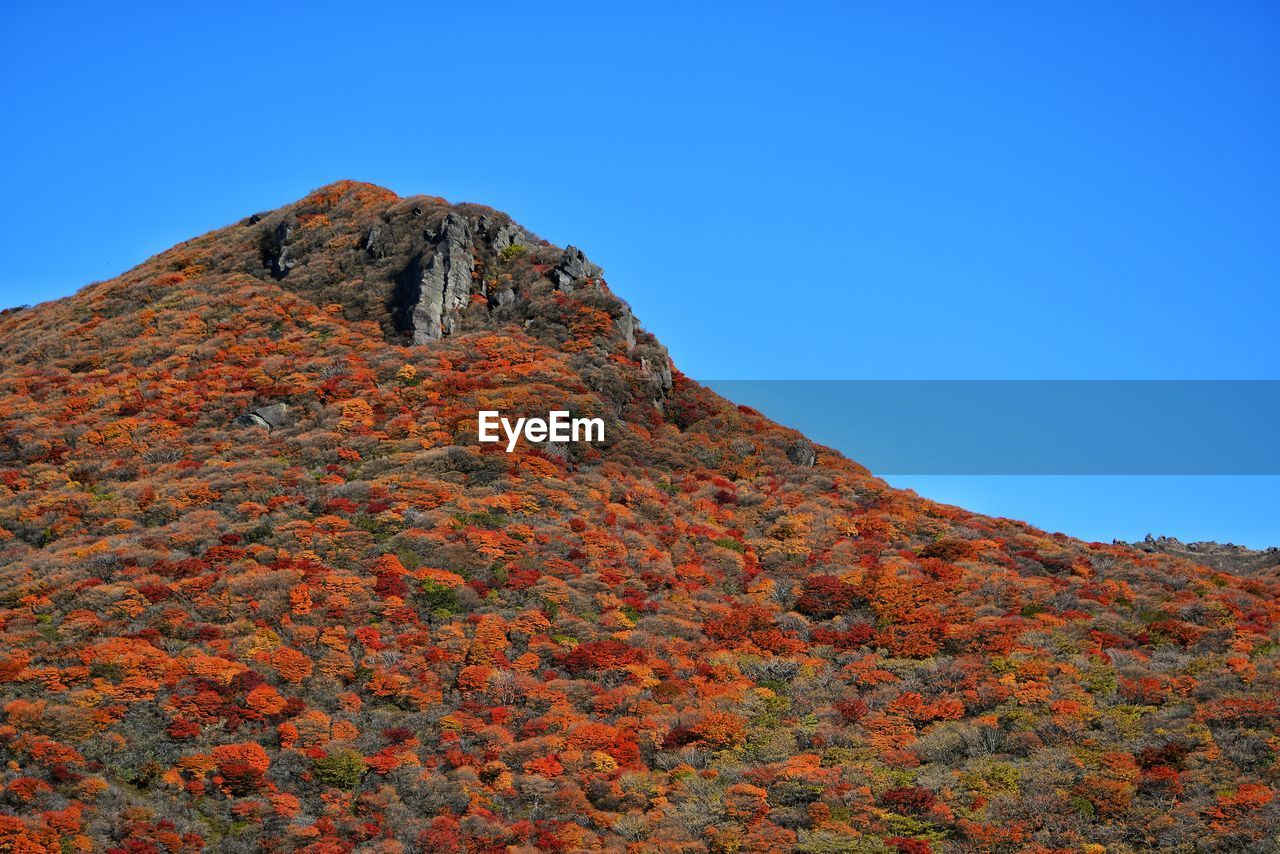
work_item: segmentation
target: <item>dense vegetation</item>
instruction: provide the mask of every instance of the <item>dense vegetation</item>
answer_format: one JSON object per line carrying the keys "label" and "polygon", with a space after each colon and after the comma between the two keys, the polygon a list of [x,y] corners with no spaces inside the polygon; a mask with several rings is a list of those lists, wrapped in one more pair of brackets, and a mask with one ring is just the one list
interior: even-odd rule
{"label": "dense vegetation", "polygon": [[[1234,576],[1175,558],[1074,540],[898,492],[826,448],[810,468],[786,456],[797,435],[682,378],[655,380],[656,341],[628,339],[621,303],[598,281],[567,293],[543,277],[559,251],[542,244],[476,256],[474,322],[428,346],[404,346],[384,314],[395,252],[370,243],[369,222],[445,215],[445,203],[341,183],[282,211],[196,239],[74,297],[0,316],[0,850],[162,852],[209,850],[404,851],[986,851],[1275,850],[1277,834],[1277,580]],[[607,445],[498,447],[475,442],[476,409],[538,415],[553,406],[607,418]],[[289,275],[273,276],[261,240],[283,216],[314,233]],[[234,427],[236,416],[273,401],[288,403],[291,423],[272,430]],[[485,293],[512,281],[518,300],[499,308]]]}

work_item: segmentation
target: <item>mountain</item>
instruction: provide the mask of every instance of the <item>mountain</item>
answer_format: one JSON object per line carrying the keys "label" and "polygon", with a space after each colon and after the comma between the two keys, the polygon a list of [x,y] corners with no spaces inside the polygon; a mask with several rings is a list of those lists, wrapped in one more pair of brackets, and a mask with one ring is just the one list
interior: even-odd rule
{"label": "mountain", "polygon": [[[1273,851],[1279,829],[1277,578],[1233,574],[1180,557],[1080,541],[896,491],[841,455],[714,394],[681,374],[580,250],[552,247],[495,210],[344,182],[185,243],[72,297],[0,315],[0,851],[775,851],[830,852]],[[479,442],[479,411],[532,419],[556,410],[602,422],[603,440]]]}

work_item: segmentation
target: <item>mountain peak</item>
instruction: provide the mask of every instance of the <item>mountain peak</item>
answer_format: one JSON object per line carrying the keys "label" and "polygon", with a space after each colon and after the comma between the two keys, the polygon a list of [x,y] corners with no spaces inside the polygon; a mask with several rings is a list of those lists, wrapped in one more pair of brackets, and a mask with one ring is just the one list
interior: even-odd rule
{"label": "mountain peak", "polygon": [[383,198],[391,200],[399,199],[399,195],[388,188],[373,183],[350,179],[339,179],[320,187],[307,194],[303,200],[318,196],[325,197],[340,197],[350,193],[355,193],[368,198]]}
{"label": "mountain peak", "polygon": [[[495,322],[526,320],[528,304],[552,290],[567,294],[582,289],[608,295],[601,271],[576,247],[557,248],[532,234],[501,212],[479,204],[452,204],[439,197],[423,195],[404,197],[372,184],[343,180],[321,187],[293,203],[248,217],[238,224],[206,235],[156,259],[180,271],[194,266],[207,275],[239,273],[273,281],[320,304],[342,304],[348,318],[376,321],[390,337],[421,344],[464,330],[482,327],[490,314]],[[634,322],[626,304],[614,297],[604,300],[622,336],[629,339]]]}
{"label": "mountain peak", "polygon": [[[672,383],[672,368],[666,349],[640,327],[628,304],[609,289],[602,272],[577,246],[556,247],[516,223],[506,214],[480,204],[452,204],[440,197],[421,195],[405,197],[373,184],[343,179],[316,189],[295,202],[251,216],[173,247],[113,280],[90,287],[72,302],[92,305],[93,314],[111,318],[171,299],[175,292],[194,285],[207,292],[244,287],[249,282],[284,291],[327,310],[340,310],[345,321],[376,326],[386,341],[405,346],[423,345],[454,335],[514,330],[559,349],[589,325],[591,349],[641,366],[652,389],[651,399],[660,407]],[[21,338],[0,346],[21,347]]]}

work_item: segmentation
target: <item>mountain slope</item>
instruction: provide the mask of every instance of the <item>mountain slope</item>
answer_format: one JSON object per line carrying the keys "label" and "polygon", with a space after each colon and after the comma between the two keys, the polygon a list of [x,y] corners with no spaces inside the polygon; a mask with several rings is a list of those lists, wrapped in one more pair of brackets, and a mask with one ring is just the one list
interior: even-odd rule
{"label": "mountain slope", "polygon": [[[1088,544],[897,492],[853,463],[685,379],[578,250],[550,247],[496,211],[346,182],[186,243],[70,298],[0,315],[0,668],[5,698],[0,734],[0,846],[21,850],[856,851],[1273,850],[1277,830],[1277,584],[1115,545]],[[605,420],[604,443],[521,443],[513,453],[476,440],[476,412],[532,416],[558,408]]]}

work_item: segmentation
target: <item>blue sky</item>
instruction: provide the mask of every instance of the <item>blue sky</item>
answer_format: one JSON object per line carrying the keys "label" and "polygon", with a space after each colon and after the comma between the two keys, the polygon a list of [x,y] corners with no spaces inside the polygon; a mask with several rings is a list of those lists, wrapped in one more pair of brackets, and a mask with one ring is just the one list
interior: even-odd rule
{"label": "blue sky", "polygon": [[[1280,7],[1267,3],[877,3],[648,5],[635,11],[596,4],[388,4],[360,11],[349,4],[64,4],[9,1],[0,12],[0,161],[8,203],[0,211],[0,305],[40,302],[116,274],[169,245],[344,177],[500,207],[552,242],[580,244],[694,378],[1279,379],[1275,324],[1280,287]],[[1095,539],[1155,532],[1280,543],[1280,523],[1262,517],[1256,503],[1280,506],[1276,480],[1174,486],[1169,480],[1040,485],[1029,499],[1026,482],[931,485],[938,497]],[[1174,508],[1165,499],[1181,490],[1201,497]]]}

